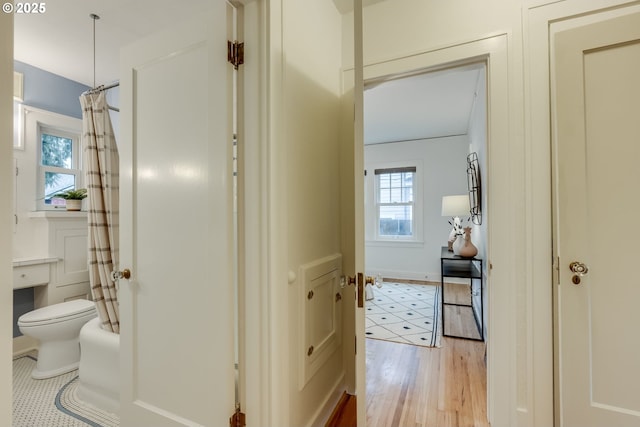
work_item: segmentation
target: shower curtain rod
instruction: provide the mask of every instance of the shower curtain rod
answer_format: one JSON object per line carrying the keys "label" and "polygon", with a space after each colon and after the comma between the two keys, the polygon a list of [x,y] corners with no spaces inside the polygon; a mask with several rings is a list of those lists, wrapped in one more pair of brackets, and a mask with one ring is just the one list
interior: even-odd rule
{"label": "shower curtain rod", "polygon": [[[119,86],[119,82],[117,82],[107,85],[101,85],[83,92],[82,95],[92,94],[97,93],[111,89]],[[109,109],[114,111],[119,112],[119,109],[115,107],[108,105],[107,105]]]}
{"label": "shower curtain rod", "polygon": [[[93,86],[95,87],[86,91],[81,95],[84,95],[97,93],[119,86],[119,81],[108,85],[104,85],[96,86],[96,21],[100,19],[100,16],[92,12],[89,16],[92,20],[93,24]],[[108,109],[119,112],[119,109],[111,106],[107,104]]]}
{"label": "shower curtain rod", "polygon": [[84,92],[83,91],[83,95],[95,93],[99,93],[99,92],[111,89],[119,86],[119,82],[117,82],[107,85],[101,85],[88,90]]}

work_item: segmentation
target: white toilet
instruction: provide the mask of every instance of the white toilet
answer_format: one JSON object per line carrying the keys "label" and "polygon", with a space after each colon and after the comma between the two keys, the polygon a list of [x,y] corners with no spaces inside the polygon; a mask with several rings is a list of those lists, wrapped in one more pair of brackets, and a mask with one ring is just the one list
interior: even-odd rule
{"label": "white toilet", "polygon": [[37,365],[32,372],[32,378],[37,379],[49,378],[66,373],[78,368],[80,357],[79,332],[83,325],[97,316],[94,302],[86,300],[73,300],[37,309],[20,316],[18,320],[19,329],[24,335],[32,337],[39,341]]}

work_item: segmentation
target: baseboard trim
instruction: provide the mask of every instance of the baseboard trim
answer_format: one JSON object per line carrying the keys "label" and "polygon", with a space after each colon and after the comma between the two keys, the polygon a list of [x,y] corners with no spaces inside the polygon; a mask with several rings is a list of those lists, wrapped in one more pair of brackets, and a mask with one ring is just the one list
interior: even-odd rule
{"label": "baseboard trim", "polygon": [[[382,270],[366,272],[368,276],[376,277],[379,273],[385,280],[406,283],[422,283],[426,282],[431,283],[440,283],[441,279],[441,275],[440,272],[436,273],[423,273],[402,271]],[[453,283],[468,283],[468,279],[464,279],[447,277],[445,281]]]}
{"label": "baseboard trim", "polygon": [[383,277],[392,277],[397,279],[410,280],[437,280],[434,276],[435,273],[422,272],[406,271],[391,270],[377,269],[367,269],[370,271],[364,271],[367,275],[375,277],[380,274]]}
{"label": "baseboard trim", "polygon": [[326,423],[324,427],[346,427],[345,422],[350,418],[355,418],[355,413],[357,410],[356,399],[357,397],[349,394],[345,391],[341,397]]}
{"label": "baseboard trim", "polygon": [[319,408],[311,418],[311,421],[306,425],[310,427],[324,426],[325,425],[337,403],[341,398],[343,392],[344,394],[345,386],[345,374],[343,372],[335,383],[333,388],[326,396]]}
{"label": "baseboard trim", "polygon": [[439,284],[439,282],[435,282],[426,280],[422,280],[408,279],[389,277],[383,277],[383,281],[386,282],[392,282],[410,284],[418,284],[422,285],[433,284]]}
{"label": "baseboard trim", "polygon": [[[422,280],[406,279],[390,277],[383,277],[383,282],[390,282],[410,284],[427,285],[434,285],[438,286],[442,283],[440,280],[436,281],[432,280]],[[469,285],[469,279],[463,279],[447,277],[445,283],[462,284]]]}

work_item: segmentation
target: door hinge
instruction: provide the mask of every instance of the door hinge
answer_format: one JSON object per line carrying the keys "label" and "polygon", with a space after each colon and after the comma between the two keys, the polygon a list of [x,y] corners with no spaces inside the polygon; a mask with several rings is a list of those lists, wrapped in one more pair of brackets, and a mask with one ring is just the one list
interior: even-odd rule
{"label": "door hinge", "polygon": [[246,427],[246,416],[245,414],[241,412],[240,404],[236,404],[236,410],[234,414],[230,417],[230,427]]}
{"label": "door hinge", "polygon": [[364,295],[365,285],[364,274],[362,273],[357,273],[357,304],[358,308],[363,308],[364,306]]}
{"label": "door hinge", "polygon": [[237,41],[228,41],[228,62],[232,64],[237,71],[238,67],[244,63],[244,44]]}

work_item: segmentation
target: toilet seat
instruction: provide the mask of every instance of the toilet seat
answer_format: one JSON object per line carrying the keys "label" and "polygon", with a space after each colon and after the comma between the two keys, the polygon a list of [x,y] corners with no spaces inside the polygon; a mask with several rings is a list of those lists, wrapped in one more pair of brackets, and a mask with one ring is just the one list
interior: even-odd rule
{"label": "toilet seat", "polygon": [[94,315],[95,311],[95,305],[93,301],[85,300],[73,300],[40,308],[22,315],[18,320],[18,325],[28,327],[33,326],[53,324],[83,317],[89,315]]}

